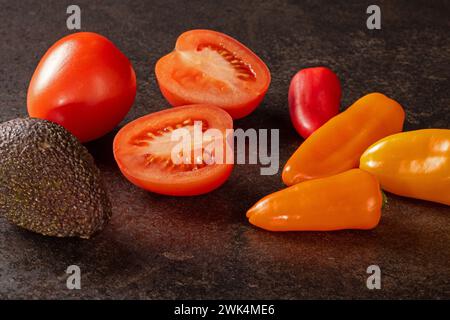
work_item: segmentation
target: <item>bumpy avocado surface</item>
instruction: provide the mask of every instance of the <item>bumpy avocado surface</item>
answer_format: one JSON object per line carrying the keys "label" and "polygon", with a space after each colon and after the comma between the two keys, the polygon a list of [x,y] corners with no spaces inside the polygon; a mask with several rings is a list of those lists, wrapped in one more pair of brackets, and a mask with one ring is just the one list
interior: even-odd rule
{"label": "bumpy avocado surface", "polygon": [[19,118],[0,124],[0,214],[14,224],[35,232],[50,236],[87,238],[103,228],[111,216],[111,206],[101,178],[100,173],[87,149],[71,134],[59,125],[45,120],[29,118]]}

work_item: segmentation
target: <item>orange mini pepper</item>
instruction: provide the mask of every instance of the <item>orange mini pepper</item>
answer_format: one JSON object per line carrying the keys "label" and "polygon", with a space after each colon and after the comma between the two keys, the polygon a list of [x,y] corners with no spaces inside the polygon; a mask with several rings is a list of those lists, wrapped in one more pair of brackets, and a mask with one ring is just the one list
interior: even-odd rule
{"label": "orange mini pepper", "polygon": [[261,228],[272,231],[327,231],[345,229],[371,229],[376,227],[380,220],[383,201],[380,187],[376,178],[370,174],[360,169],[353,169],[342,173],[324,178],[312,180],[300,183],[264,197],[248,210],[247,217],[250,223]]}
{"label": "orange mini pepper", "polygon": [[400,104],[380,93],[371,93],[359,99],[345,111],[331,119],[318,129],[307,139],[298,148],[288,161],[283,170],[282,177],[285,184],[289,186],[306,180],[333,175],[359,166],[359,160],[363,152],[372,144],[382,138],[402,130],[405,114]]}
{"label": "orange mini pepper", "polygon": [[437,202],[450,205],[450,129],[423,129],[395,134],[387,137],[373,144],[362,156],[360,162],[360,168],[371,173],[377,177],[383,189],[398,195]]}

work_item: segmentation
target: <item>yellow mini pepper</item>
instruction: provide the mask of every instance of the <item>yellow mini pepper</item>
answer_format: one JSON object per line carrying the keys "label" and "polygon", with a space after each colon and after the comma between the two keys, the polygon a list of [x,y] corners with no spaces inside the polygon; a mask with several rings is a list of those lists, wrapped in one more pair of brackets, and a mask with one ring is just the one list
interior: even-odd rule
{"label": "yellow mini pepper", "polygon": [[375,175],[378,179],[383,189],[398,195],[437,202],[450,205],[450,129],[424,129],[395,134],[387,137],[373,144],[362,156],[360,160],[360,168]]}

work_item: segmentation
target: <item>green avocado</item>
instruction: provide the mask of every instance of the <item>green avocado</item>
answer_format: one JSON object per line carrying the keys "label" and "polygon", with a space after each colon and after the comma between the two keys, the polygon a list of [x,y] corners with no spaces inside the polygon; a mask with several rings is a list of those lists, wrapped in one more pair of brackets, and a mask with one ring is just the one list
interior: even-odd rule
{"label": "green avocado", "polygon": [[94,160],[88,151],[74,136],[61,126],[49,121],[31,118],[18,118],[0,124],[0,214],[12,223],[29,230],[48,236],[89,238],[105,226],[112,214],[110,202],[102,181],[99,169],[95,165]]}

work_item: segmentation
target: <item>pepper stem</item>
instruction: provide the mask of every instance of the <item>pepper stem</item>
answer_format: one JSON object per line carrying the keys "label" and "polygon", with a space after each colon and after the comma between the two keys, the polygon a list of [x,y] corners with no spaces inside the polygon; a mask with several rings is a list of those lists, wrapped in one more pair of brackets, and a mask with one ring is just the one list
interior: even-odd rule
{"label": "pepper stem", "polygon": [[383,191],[384,190],[381,190],[382,198],[382,208],[383,210],[386,206],[388,202],[388,199],[386,195]]}

